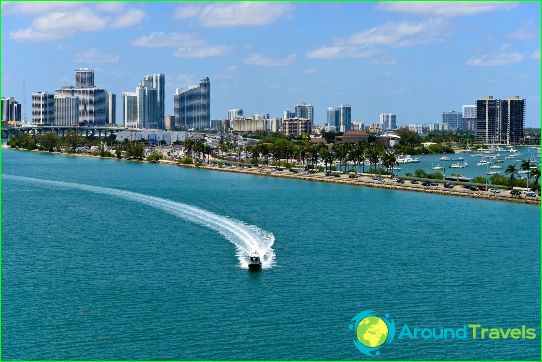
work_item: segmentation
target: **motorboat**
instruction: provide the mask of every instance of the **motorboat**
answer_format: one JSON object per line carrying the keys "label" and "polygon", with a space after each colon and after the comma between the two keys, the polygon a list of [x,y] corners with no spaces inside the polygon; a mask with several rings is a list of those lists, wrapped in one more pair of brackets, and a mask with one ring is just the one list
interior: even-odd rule
{"label": "motorboat", "polygon": [[451,168],[464,168],[468,165],[466,163],[462,164],[458,163],[453,163],[448,167]]}
{"label": "motorboat", "polygon": [[439,158],[441,159],[439,160],[444,161],[450,161],[450,157],[446,156],[443,156]]}
{"label": "motorboat", "polygon": [[433,166],[432,167],[433,170],[443,170],[444,168],[444,167],[439,165],[438,163],[437,165]]}
{"label": "motorboat", "polygon": [[260,271],[262,268],[262,263],[259,255],[258,252],[255,251],[251,256],[248,265],[248,267],[250,271]]}
{"label": "motorboat", "polygon": [[500,169],[503,167],[499,165],[492,165],[488,167],[491,169]]}
{"label": "motorboat", "polygon": [[485,160],[480,160],[477,164],[478,166],[487,165],[489,162]]}

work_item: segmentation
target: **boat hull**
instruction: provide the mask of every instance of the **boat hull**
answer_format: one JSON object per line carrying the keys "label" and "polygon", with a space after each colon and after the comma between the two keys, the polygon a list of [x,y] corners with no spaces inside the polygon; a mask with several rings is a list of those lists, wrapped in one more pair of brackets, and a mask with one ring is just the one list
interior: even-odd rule
{"label": "boat hull", "polygon": [[262,264],[260,263],[251,263],[248,265],[249,271],[251,271],[256,272],[261,270],[262,268]]}

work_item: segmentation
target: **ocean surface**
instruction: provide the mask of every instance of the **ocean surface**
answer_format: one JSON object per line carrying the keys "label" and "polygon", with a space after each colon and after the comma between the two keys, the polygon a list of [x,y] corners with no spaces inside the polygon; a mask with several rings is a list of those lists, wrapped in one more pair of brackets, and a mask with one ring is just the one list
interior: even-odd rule
{"label": "ocean surface", "polygon": [[[2,359],[448,359],[540,359],[540,208],[535,206],[447,196],[282,179],[171,166],[7,150],[2,150]],[[370,309],[381,315],[390,314],[399,330],[405,323],[412,328],[459,328],[470,322],[496,328],[536,327],[537,340],[447,340],[398,339],[381,348],[379,357],[366,357],[355,348],[349,322],[357,313]],[[245,249],[257,249],[268,257],[263,271],[254,274],[247,271]]]}

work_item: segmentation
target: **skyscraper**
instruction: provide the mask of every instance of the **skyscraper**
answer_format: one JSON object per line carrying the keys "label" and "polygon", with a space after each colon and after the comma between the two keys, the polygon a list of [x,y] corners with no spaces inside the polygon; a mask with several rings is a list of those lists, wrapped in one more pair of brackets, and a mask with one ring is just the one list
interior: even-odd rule
{"label": "skyscraper", "polygon": [[210,82],[208,76],[200,81],[199,86],[186,89],[178,89],[174,97],[174,113],[177,128],[192,129],[205,129],[210,127]]}
{"label": "skyscraper", "polygon": [[331,127],[335,132],[339,132],[340,123],[339,120],[339,114],[338,109],[334,107],[331,107],[327,109],[327,124],[331,131]]}
{"label": "skyscraper", "polygon": [[9,125],[13,125],[17,123],[21,122],[21,104],[16,101],[13,97],[1,97],[1,106],[2,110],[1,119],[2,123],[6,123]]}
{"label": "skyscraper", "polygon": [[396,121],[396,115],[391,113],[381,113],[379,117],[380,129],[383,131],[392,130],[397,128]]}
{"label": "skyscraper", "polygon": [[116,94],[112,93],[113,92],[108,92],[106,101],[107,107],[106,119],[106,123],[112,125],[116,124]]}
{"label": "skyscraper", "polygon": [[76,96],[54,95],[54,126],[77,126],[79,123],[79,98]]}
{"label": "skyscraper", "polygon": [[49,93],[45,92],[38,92],[32,94],[32,123],[38,125],[52,125],[54,121],[54,94]]}
{"label": "skyscraper", "polygon": [[241,109],[229,109],[227,113],[227,118],[228,120],[232,120],[238,118],[243,117],[243,110]]}
{"label": "skyscraper", "polygon": [[464,105],[462,106],[462,110],[464,125],[464,129],[466,130],[473,131],[475,130],[477,114],[476,113],[476,105]]}
{"label": "skyscraper", "polygon": [[351,123],[352,125],[351,116],[351,105],[345,104],[343,104],[337,107],[339,124],[339,128],[340,132],[346,132],[351,130]]}
{"label": "skyscraper", "polygon": [[464,123],[463,116],[461,112],[451,111],[449,112],[443,112],[442,115],[442,122],[443,124],[447,124],[448,130],[463,130],[464,128]]}
{"label": "skyscraper", "polygon": [[475,133],[475,141],[490,144],[506,144],[517,143],[522,140],[524,135],[525,109],[525,99],[521,99],[517,95],[504,100],[494,98],[490,96],[476,101],[476,107],[477,117]]}
{"label": "skyscraper", "polygon": [[165,105],[165,75],[160,73],[145,75],[143,83],[147,88],[152,88],[156,89],[157,93],[157,101],[158,113],[157,115],[158,119],[156,120],[157,124],[157,128],[164,129]]}
{"label": "skyscraper", "polygon": [[102,125],[106,123],[107,111],[107,103],[106,105],[107,92],[105,89],[94,87],[94,71],[87,68],[82,68],[75,71],[76,86],[72,86],[55,89],[55,95],[66,97],[79,97],[79,125]]}
{"label": "skyscraper", "polygon": [[303,103],[295,106],[295,117],[298,118],[307,119],[311,121],[311,123],[314,122],[313,111],[313,106],[309,104],[305,103]]}
{"label": "skyscraper", "polygon": [[283,113],[283,119],[286,119],[295,118],[296,114],[294,113],[296,112],[289,109],[285,109]]}
{"label": "skyscraper", "polygon": [[123,92],[123,122],[125,127],[130,128],[142,128],[139,124],[138,113],[138,98],[136,92]]}
{"label": "skyscraper", "polygon": [[80,68],[75,71],[75,87],[78,88],[83,88],[94,87],[94,71],[90,69],[86,68]]}

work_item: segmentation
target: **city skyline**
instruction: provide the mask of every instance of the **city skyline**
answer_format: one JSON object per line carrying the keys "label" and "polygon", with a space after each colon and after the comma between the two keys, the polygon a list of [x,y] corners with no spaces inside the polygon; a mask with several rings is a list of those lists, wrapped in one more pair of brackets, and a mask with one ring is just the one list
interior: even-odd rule
{"label": "city skyline", "polygon": [[[122,118],[121,93],[133,90],[134,84],[147,74],[165,73],[165,115],[172,115],[174,90],[196,84],[207,76],[214,85],[210,119],[224,119],[228,109],[241,108],[246,114],[265,113],[280,117],[285,109],[305,102],[314,106],[314,123],[324,124],[328,107],[347,103],[352,105],[352,121],[378,122],[379,113],[390,112],[397,115],[397,124],[439,122],[444,111],[461,111],[461,107],[488,95],[504,99],[515,94],[526,99],[526,127],[539,126],[540,114],[539,78],[540,34],[539,3],[478,3],[446,4],[364,3],[360,4],[242,3],[201,4],[143,3],[46,3],[40,4],[2,3],[3,29],[3,52],[20,56],[5,57],[2,70],[2,96],[12,96],[25,107],[22,114],[31,119],[31,94],[40,91],[52,92],[56,89],[73,83],[71,71],[84,66],[95,69],[96,83],[117,95],[117,124]],[[47,61],[47,72],[35,64],[38,55]]]}

